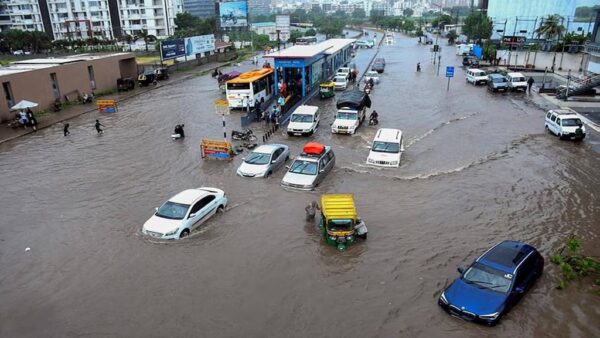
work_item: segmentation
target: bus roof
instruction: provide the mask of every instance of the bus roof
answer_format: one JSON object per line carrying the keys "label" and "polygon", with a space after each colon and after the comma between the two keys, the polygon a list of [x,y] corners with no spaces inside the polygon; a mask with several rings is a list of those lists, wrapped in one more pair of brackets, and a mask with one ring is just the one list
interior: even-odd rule
{"label": "bus roof", "polygon": [[327,219],[357,219],[357,214],[353,198],[353,194],[326,194],[321,196],[321,208],[324,215]]}
{"label": "bus roof", "polygon": [[249,83],[264,77],[272,73],[273,73],[273,68],[264,68],[260,69],[255,69],[241,74],[237,77],[231,80],[227,81],[227,83]]}

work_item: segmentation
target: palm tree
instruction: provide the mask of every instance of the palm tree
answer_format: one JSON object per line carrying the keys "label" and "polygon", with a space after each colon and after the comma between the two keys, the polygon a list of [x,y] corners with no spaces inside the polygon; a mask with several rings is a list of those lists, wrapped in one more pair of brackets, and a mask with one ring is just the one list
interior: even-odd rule
{"label": "palm tree", "polygon": [[546,39],[551,40],[555,38],[559,38],[565,30],[565,27],[562,25],[563,19],[560,15],[554,14],[544,19],[541,24],[536,31],[537,34],[543,35]]}
{"label": "palm tree", "polygon": [[145,44],[145,49],[147,53],[148,51],[148,44],[149,42],[153,42],[157,40],[157,37],[148,33],[147,29],[142,29],[138,34],[137,33],[133,39],[135,41],[142,39],[143,39]]}

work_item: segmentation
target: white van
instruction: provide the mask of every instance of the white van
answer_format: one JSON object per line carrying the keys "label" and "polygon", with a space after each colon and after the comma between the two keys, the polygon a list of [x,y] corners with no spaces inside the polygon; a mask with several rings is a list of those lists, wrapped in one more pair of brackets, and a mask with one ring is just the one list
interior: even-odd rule
{"label": "white van", "polygon": [[508,86],[509,90],[513,90],[514,91],[522,89],[524,91],[526,91],[528,86],[526,77],[521,73],[508,73],[507,76],[508,82]]}
{"label": "white van", "polygon": [[319,108],[316,106],[305,105],[301,105],[293,112],[290,118],[287,128],[287,132],[289,136],[296,135],[312,135],[318,127],[320,119]]}
{"label": "white van", "polygon": [[545,117],[545,129],[556,135],[562,139],[573,139],[577,141],[580,141],[584,139],[586,135],[586,129],[578,115],[573,111],[566,109],[558,109],[556,110],[549,110]]}
{"label": "white van", "polygon": [[372,144],[371,149],[366,162],[369,165],[385,167],[399,167],[401,154],[403,150],[403,142],[402,133],[400,129],[381,128],[377,132]]}
{"label": "white van", "polygon": [[472,68],[473,69],[468,69],[466,73],[466,81],[473,84],[474,85],[483,84],[487,84],[488,80],[487,74],[484,70]]}

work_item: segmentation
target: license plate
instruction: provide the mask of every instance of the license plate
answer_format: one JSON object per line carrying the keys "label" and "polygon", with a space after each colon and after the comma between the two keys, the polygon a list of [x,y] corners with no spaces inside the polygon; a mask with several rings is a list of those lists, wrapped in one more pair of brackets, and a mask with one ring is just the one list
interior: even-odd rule
{"label": "license plate", "polygon": [[293,134],[296,136],[300,136],[303,134],[301,133],[297,132]]}

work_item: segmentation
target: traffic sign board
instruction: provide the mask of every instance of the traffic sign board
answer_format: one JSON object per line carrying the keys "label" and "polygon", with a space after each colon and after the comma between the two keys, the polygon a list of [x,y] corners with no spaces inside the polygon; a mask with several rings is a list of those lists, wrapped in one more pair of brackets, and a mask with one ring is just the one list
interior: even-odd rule
{"label": "traffic sign board", "polygon": [[454,67],[452,66],[447,66],[446,69],[446,77],[451,78],[449,77],[454,77]]}

